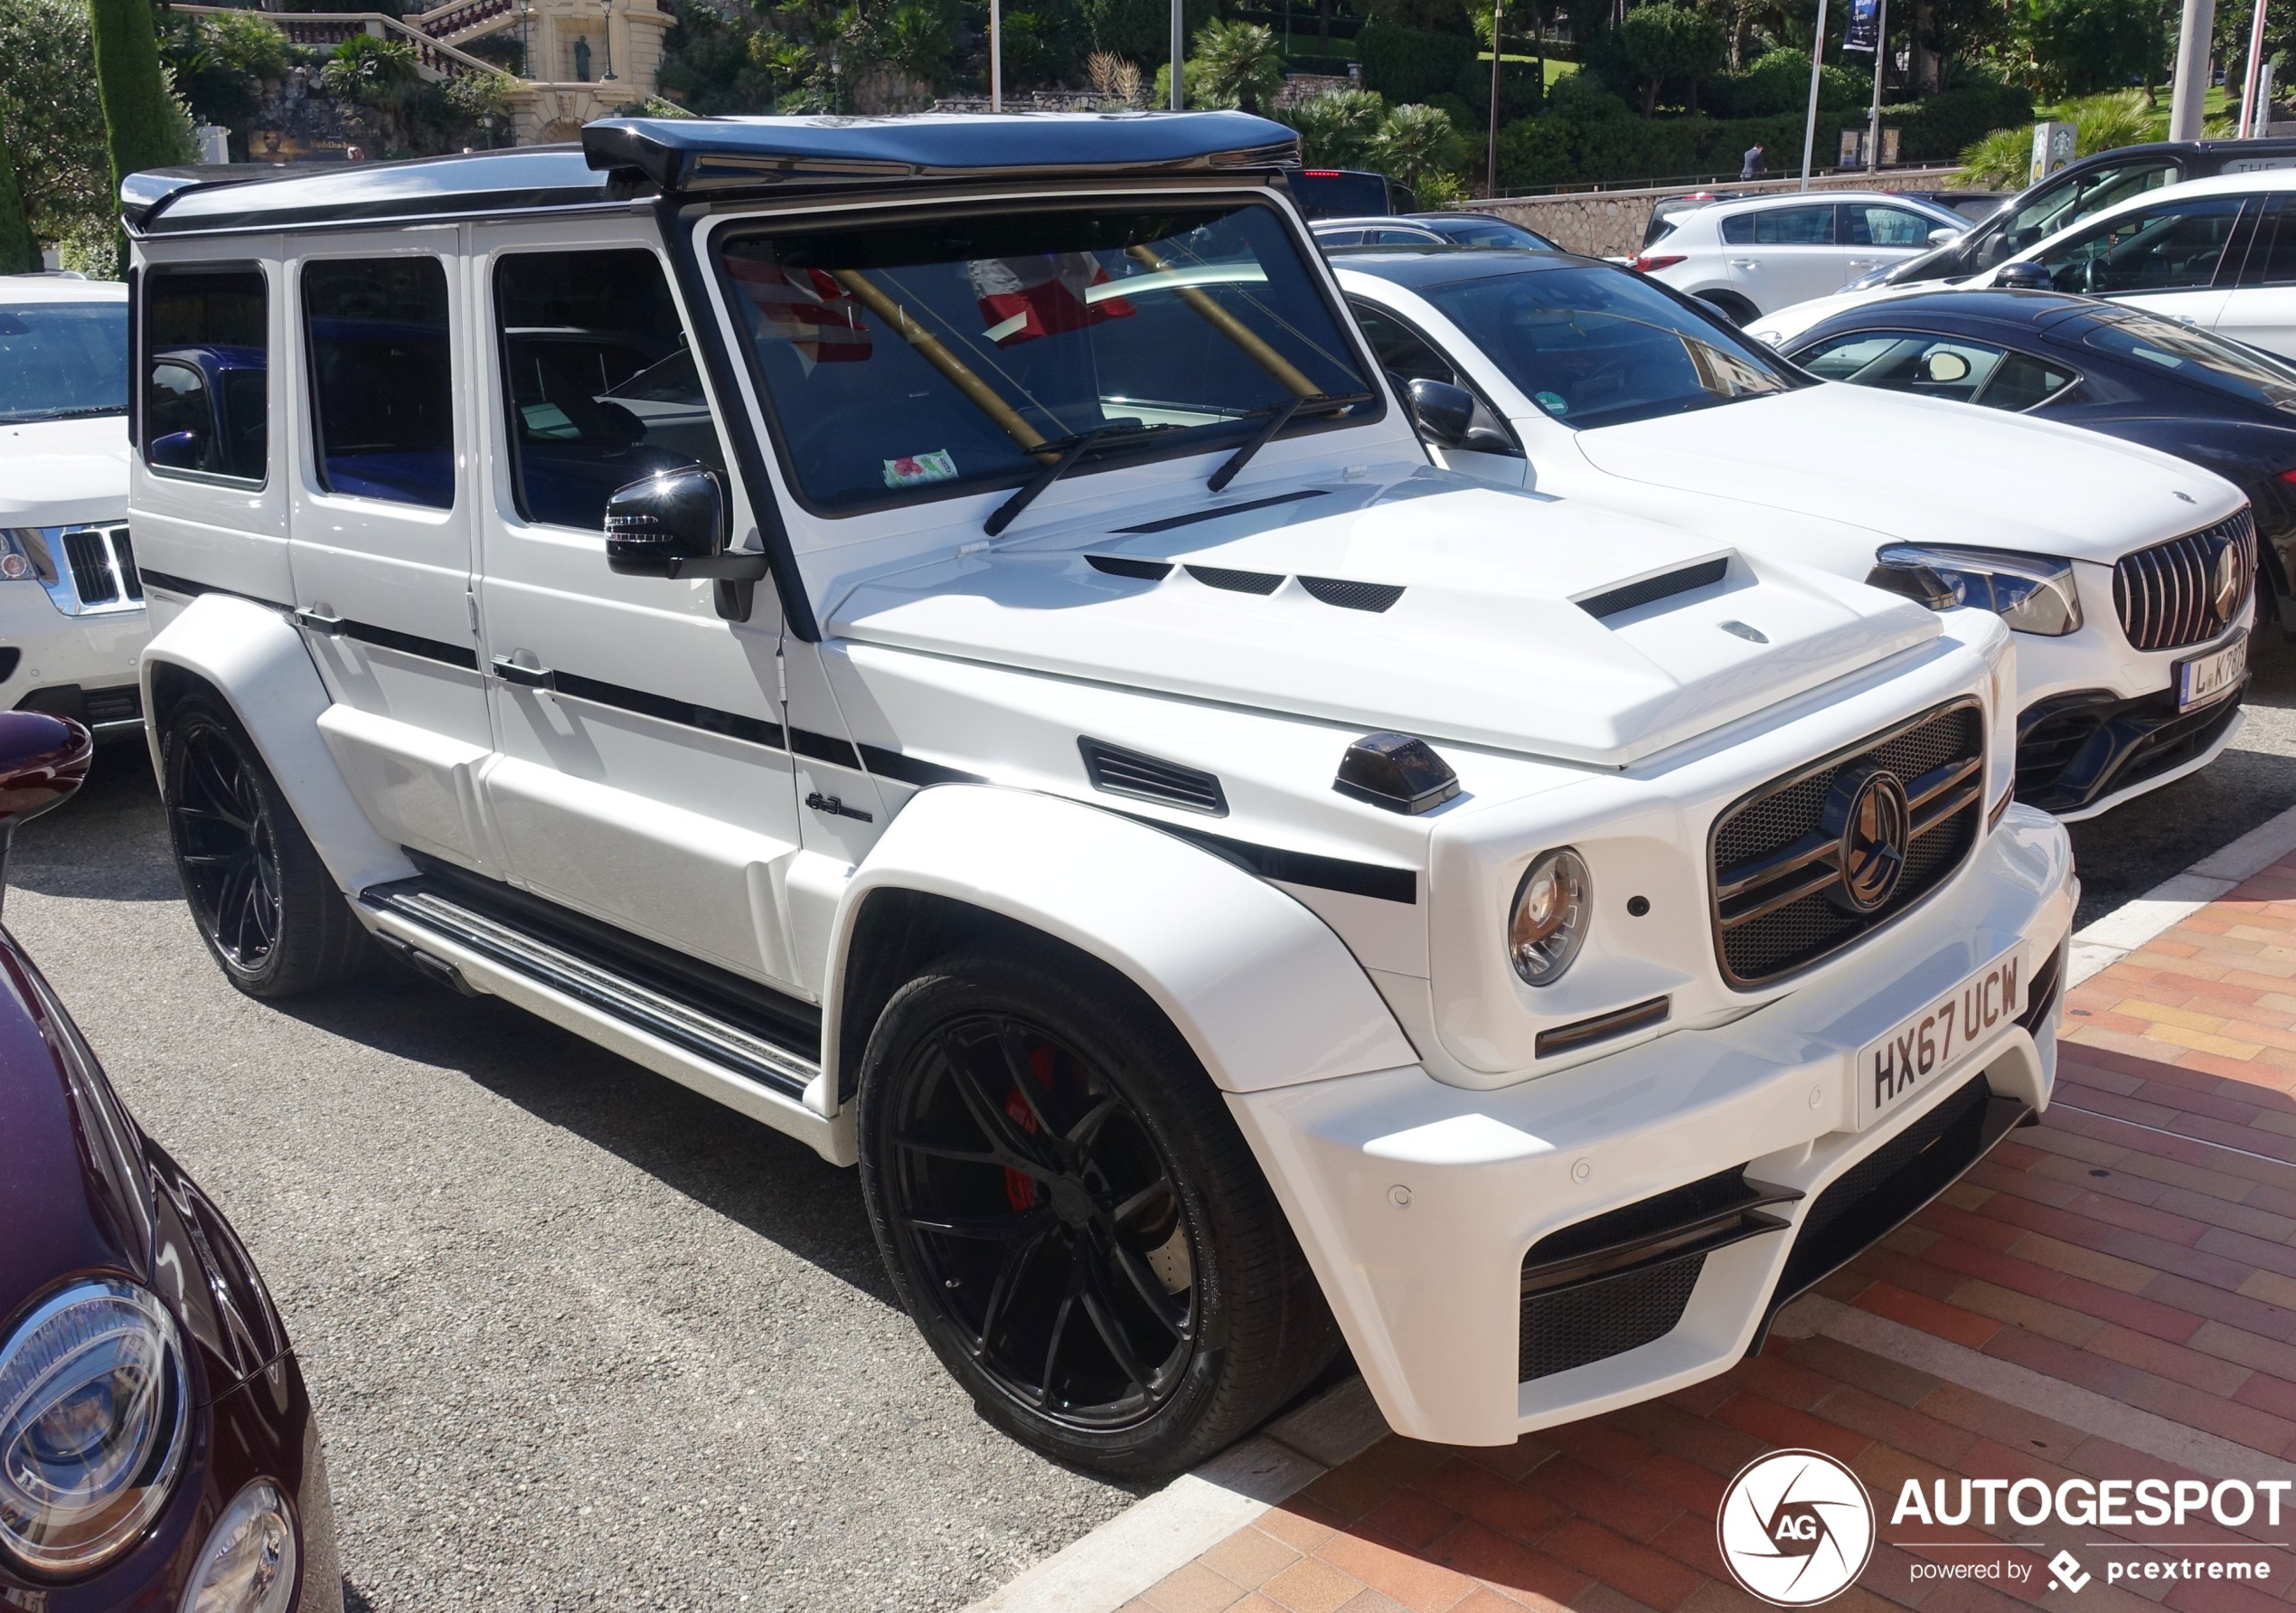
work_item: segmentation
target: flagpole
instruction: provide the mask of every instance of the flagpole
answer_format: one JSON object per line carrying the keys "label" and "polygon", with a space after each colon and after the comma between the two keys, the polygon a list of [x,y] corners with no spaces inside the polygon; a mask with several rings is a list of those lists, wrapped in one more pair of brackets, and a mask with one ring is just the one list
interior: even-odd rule
{"label": "flagpole", "polygon": [[1501,49],[1501,42],[1503,0],[1493,0],[1491,29],[1492,68],[1491,80],[1491,100],[1488,127],[1486,196],[1497,196],[1497,141],[1499,137]]}
{"label": "flagpole", "polygon": [[1170,109],[1176,112],[1184,108],[1183,55],[1184,47],[1182,0],[1172,0],[1170,17],[1170,44],[1171,64]]}
{"label": "flagpole", "polygon": [[1001,48],[1001,0],[990,0],[990,67],[992,111],[1001,113],[1002,109]]}
{"label": "flagpole", "polygon": [[1812,63],[1805,124],[1805,134],[1799,189],[1805,192],[1810,188],[1815,124],[1818,110],[1822,56],[1827,14],[1827,0],[1819,0],[1816,30],[1813,41]]}
{"label": "flagpole", "polygon": [[1880,0],[1875,53],[1873,87],[1868,140],[1868,168],[1869,173],[1878,173],[1880,155],[1881,109],[1883,89],[1883,73],[1887,47],[1887,0]]}

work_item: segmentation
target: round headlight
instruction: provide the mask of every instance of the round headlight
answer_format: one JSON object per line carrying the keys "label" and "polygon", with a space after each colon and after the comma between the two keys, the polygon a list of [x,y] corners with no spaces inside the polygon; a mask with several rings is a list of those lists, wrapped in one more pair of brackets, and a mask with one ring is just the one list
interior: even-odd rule
{"label": "round headlight", "polygon": [[165,1504],[183,1457],[189,1396],[184,1359],[174,1321],[155,1294],[124,1280],[96,1279],[72,1285],[36,1308],[0,1347],[0,1548],[33,1570],[59,1574],[88,1571],[131,1543]]}
{"label": "round headlight", "polygon": [[273,1483],[259,1478],[242,1488],[209,1533],[182,1600],[179,1613],[284,1613],[294,1595],[297,1576],[297,1547],[286,1497]]}
{"label": "round headlight", "polygon": [[1567,970],[1582,944],[1591,910],[1591,883],[1585,863],[1575,851],[1566,848],[1543,854],[1530,864],[1515,893],[1509,926],[1508,950],[1512,967],[1526,983],[1536,986],[1552,983]]}

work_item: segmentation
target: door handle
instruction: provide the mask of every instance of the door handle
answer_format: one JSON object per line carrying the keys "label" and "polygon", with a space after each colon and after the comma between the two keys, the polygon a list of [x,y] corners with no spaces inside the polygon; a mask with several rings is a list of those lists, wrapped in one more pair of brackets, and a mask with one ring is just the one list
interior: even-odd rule
{"label": "door handle", "polygon": [[331,637],[339,635],[343,630],[344,623],[343,618],[317,608],[301,608],[292,611],[292,619],[300,626],[318,633]]}
{"label": "door handle", "polygon": [[1753,269],[1759,267],[1759,260],[1755,259],[1735,258],[1727,260],[1730,268]]}
{"label": "door handle", "polygon": [[507,656],[495,656],[491,658],[491,667],[495,677],[502,681],[524,687],[548,689],[554,687],[552,674],[549,669],[521,663]]}

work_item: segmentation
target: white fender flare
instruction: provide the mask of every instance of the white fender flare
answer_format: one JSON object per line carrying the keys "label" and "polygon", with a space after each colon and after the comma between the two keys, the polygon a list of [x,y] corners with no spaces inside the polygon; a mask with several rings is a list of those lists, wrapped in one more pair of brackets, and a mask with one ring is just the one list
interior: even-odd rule
{"label": "white fender flare", "polygon": [[156,778],[165,778],[154,675],[162,665],[180,668],[212,686],[231,707],[339,887],[351,895],[372,884],[411,875],[417,871],[400,851],[378,835],[342,778],[318,723],[332,702],[297,629],[277,610],[235,596],[209,592],[195,599],[152,638],[141,655],[139,673],[145,711],[155,717],[146,729]]}
{"label": "white fender flare", "polygon": [[[824,1023],[840,1025],[856,920],[872,891],[897,890],[937,895],[1009,918],[1097,957],[1135,983],[1172,1022],[1223,1091],[1246,1092],[1412,1064],[1418,1059],[1359,962],[1320,917],[1282,891],[1217,855],[1135,820],[1054,796],[987,786],[946,785],[922,790],[901,809],[849,882],[832,934]],[[829,1091],[838,1091],[838,1036],[824,1037]]]}

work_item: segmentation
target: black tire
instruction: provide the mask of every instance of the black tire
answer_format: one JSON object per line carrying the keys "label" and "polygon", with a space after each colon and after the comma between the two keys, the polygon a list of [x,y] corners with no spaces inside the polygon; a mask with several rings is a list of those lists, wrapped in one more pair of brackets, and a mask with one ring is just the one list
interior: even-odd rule
{"label": "black tire", "polygon": [[1255,1159],[1200,1062],[1144,995],[1103,967],[1049,946],[1020,953],[981,950],[946,957],[893,995],[869,1040],[859,1088],[860,1167],[873,1231],[902,1302],[931,1346],[992,1423],[1066,1464],[1116,1477],[1146,1478],[1185,1469],[1247,1433],[1330,1363],[1337,1335],[1320,1290]]}
{"label": "black tire", "polygon": [[370,942],[237,717],[219,698],[199,693],[182,699],[167,712],[162,736],[162,791],[177,870],[202,941],[231,983],[249,995],[265,999],[291,997],[343,982],[357,974],[370,958]]}

